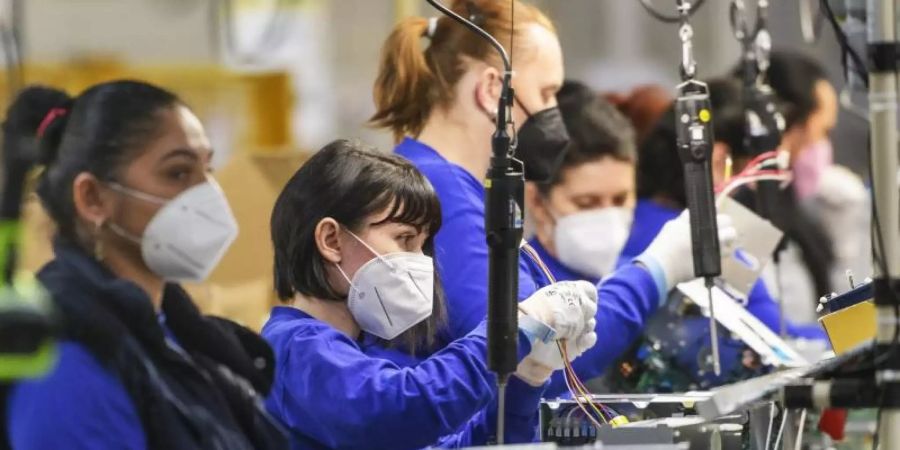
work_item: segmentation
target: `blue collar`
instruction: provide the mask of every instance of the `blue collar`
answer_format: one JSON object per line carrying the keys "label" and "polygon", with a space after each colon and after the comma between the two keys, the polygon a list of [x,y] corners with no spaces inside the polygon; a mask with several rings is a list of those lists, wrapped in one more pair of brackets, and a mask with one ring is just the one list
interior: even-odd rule
{"label": "blue collar", "polygon": [[[302,319],[317,321],[316,322],[329,327],[334,328],[333,326],[312,316],[306,312],[292,306],[287,306],[279,305],[273,307],[270,314],[270,322],[277,322]],[[382,342],[378,337],[365,332],[361,331],[358,339],[347,338],[364,348],[374,345],[378,345]]]}
{"label": "blue collar", "polygon": [[441,155],[433,148],[422,142],[410,137],[406,137],[395,147],[394,152],[403,157],[418,164],[453,164]]}

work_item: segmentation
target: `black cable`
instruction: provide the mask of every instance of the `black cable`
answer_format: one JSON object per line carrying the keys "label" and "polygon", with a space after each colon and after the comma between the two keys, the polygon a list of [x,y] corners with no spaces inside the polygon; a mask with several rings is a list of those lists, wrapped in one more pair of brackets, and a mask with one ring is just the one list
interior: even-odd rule
{"label": "black cable", "polygon": [[836,38],[842,50],[842,64],[845,76],[847,72],[847,55],[851,58],[854,64],[854,71],[861,79],[867,89],[869,85],[868,73],[866,69],[866,65],[864,61],[850,44],[849,39],[841,27],[831,6],[827,0],[820,0],[820,13],[824,15],[831,25]]}
{"label": "black cable", "polygon": [[429,4],[476,34],[489,41],[490,45],[496,49],[500,54],[506,72],[512,72],[510,59],[508,54],[504,47],[491,35],[487,32],[459,15],[441,3],[437,0],[426,0]]}
{"label": "black cable", "polygon": [[[644,9],[653,17],[658,20],[665,23],[680,23],[682,19],[680,15],[670,16],[656,10],[652,4],[651,0],[639,0],[639,2]],[[704,4],[706,0],[697,0],[696,4],[692,6],[689,17],[693,16]]]}
{"label": "black cable", "polygon": [[510,66],[511,68],[513,63],[514,45],[514,38],[515,30],[514,26],[515,20],[515,4],[516,0],[510,0],[511,15],[510,16],[510,30],[509,53]]}

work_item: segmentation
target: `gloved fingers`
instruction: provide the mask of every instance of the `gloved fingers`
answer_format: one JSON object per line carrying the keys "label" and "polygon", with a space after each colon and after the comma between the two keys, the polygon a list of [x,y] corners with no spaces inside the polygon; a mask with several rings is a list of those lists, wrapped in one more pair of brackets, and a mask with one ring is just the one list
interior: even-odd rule
{"label": "gloved fingers", "polygon": [[583,295],[581,297],[582,301],[581,304],[583,316],[586,320],[588,320],[596,315],[598,308],[598,301],[597,303],[598,294],[597,287],[592,283],[585,281],[577,281],[577,286],[579,290]]}
{"label": "gloved fingers", "polygon": [[557,339],[563,339],[576,336],[583,330],[584,325],[580,313],[555,308],[553,312],[553,322],[552,326],[556,332]]}
{"label": "gloved fingers", "polygon": [[594,318],[597,315],[598,307],[597,303],[593,302],[585,302],[582,306],[582,316],[585,321],[588,322]]}
{"label": "gloved fingers", "polygon": [[542,365],[555,370],[563,369],[564,365],[561,353],[558,346],[558,341],[553,341],[549,343],[536,342],[526,360],[531,360]]}
{"label": "gloved fingers", "polygon": [[596,329],[597,325],[597,323],[596,319],[592,318],[586,322],[586,326],[584,332],[588,332]]}
{"label": "gloved fingers", "polygon": [[583,298],[590,300],[593,304],[598,302],[598,291],[596,285],[587,281],[579,280],[580,281],[575,281],[575,285],[583,292],[584,296]]}
{"label": "gloved fingers", "polygon": [[548,380],[554,371],[554,369],[543,364],[535,359],[530,357],[527,357],[518,364],[515,375],[528,384],[535,387],[540,387]]}
{"label": "gloved fingers", "polygon": [[598,337],[596,332],[591,331],[591,332],[584,334],[577,339],[575,344],[577,351],[577,355],[580,355],[591,348],[597,343]]}
{"label": "gloved fingers", "polygon": [[737,230],[733,223],[732,219],[729,215],[725,214],[718,214],[717,217],[718,232],[720,241],[731,241],[737,238]]}
{"label": "gloved fingers", "polygon": [[[567,333],[559,337],[573,337],[579,334],[584,330],[585,314],[584,308],[589,308],[590,312],[594,310],[591,305],[596,303],[587,297],[583,291],[583,287],[577,282],[566,281],[557,283],[561,313],[566,316],[567,324],[572,324],[567,329]],[[591,315],[595,315],[595,311]]]}
{"label": "gloved fingers", "polygon": [[717,214],[718,235],[720,244],[721,257],[727,257],[732,254],[737,243],[738,233],[730,216],[726,214]]}

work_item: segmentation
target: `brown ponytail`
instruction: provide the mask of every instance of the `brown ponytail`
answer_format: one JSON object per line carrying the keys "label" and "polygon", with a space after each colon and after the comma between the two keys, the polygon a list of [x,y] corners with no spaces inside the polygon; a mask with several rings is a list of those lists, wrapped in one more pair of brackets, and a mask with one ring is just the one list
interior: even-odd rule
{"label": "brown ponytail", "polygon": [[383,47],[378,77],[375,84],[374,97],[377,110],[369,122],[378,128],[388,128],[392,130],[396,141],[407,133],[418,133],[423,125],[432,106],[432,88],[436,83],[435,77],[428,64],[421,42],[428,28],[429,19],[418,17],[410,17],[401,21],[394,29]]}
{"label": "brown ponytail", "polygon": [[[499,67],[499,60],[491,46],[483,39],[449,18],[441,16],[432,30],[433,36],[427,36],[429,19],[418,17],[407,18],[397,24],[383,46],[377,79],[374,88],[375,113],[370,119],[371,126],[390,129],[398,142],[405,135],[418,136],[434,108],[449,105],[453,100],[453,88],[465,72],[462,56],[486,62]],[[460,15],[475,19],[476,23],[497,39],[504,47],[509,48],[512,19],[510,2],[494,0],[454,0],[451,8]],[[549,19],[535,7],[515,1],[515,33],[518,37],[525,25],[535,23],[555,31]],[[428,38],[431,44],[425,49],[422,44],[422,38]],[[522,40],[518,38],[516,51],[522,50]]]}

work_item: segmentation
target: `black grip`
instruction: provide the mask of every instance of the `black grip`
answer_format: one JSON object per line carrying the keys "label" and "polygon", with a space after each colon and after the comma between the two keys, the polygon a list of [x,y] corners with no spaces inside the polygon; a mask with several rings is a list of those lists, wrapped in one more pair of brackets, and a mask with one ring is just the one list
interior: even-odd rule
{"label": "black grip", "polygon": [[[516,371],[518,363],[518,279],[519,247],[523,233],[523,225],[521,204],[524,188],[523,172],[510,165],[499,164],[493,160],[485,185],[485,223],[487,242],[489,250],[487,326],[488,348],[488,368],[502,378]],[[494,137],[494,146],[508,147],[508,138],[504,135]]]}
{"label": "black grip", "polygon": [[762,180],[757,183],[756,192],[756,211],[759,216],[770,221],[777,227],[782,230],[786,229],[783,214],[778,214],[780,201],[780,182],[771,180]]}
{"label": "black grip", "polygon": [[692,250],[694,263],[694,272],[697,277],[718,277],[721,273],[721,264],[715,203],[712,182],[711,166],[707,159],[702,162],[689,162],[684,165],[686,197],[690,214]]}

